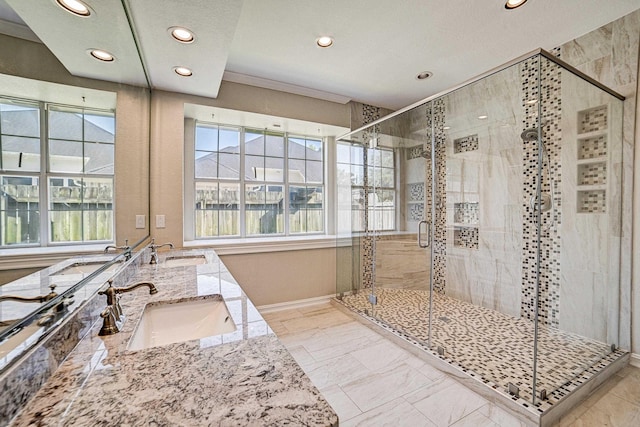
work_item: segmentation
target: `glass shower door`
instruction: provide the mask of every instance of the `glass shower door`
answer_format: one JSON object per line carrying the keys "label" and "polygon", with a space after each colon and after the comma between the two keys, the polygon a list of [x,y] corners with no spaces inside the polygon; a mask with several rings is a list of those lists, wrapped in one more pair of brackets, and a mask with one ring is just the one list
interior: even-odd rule
{"label": "glass shower door", "polygon": [[372,314],[376,319],[389,325],[419,342],[427,345],[429,336],[429,303],[431,270],[430,231],[430,187],[427,179],[431,174],[428,107],[423,105],[386,120],[372,128],[373,142],[367,153],[368,197],[368,224],[371,235],[371,254],[372,288],[371,304]]}

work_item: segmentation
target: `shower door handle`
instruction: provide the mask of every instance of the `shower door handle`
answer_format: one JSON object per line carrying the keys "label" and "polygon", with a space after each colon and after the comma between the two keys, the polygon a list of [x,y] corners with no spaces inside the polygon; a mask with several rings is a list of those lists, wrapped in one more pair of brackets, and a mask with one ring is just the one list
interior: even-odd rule
{"label": "shower door handle", "polygon": [[[418,234],[418,244],[420,248],[426,248],[430,246],[431,234],[430,226],[430,222],[423,220],[419,222],[417,234]],[[421,227],[423,223],[427,225],[427,243],[425,244],[422,243],[422,227]]]}

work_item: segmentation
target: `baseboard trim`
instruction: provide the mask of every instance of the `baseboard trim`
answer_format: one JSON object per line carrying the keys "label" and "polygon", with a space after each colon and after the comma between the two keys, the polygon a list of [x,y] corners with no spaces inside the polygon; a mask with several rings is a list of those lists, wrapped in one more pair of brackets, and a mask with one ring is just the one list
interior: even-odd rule
{"label": "baseboard trim", "polygon": [[630,356],[629,364],[635,367],[636,367],[640,368],[640,354],[635,353],[631,353]]}
{"label": "baseboard trim", "polygon": [[272,304],[257,306],[256,308],[262,313],[267,313],[280,311],[285,310],[298,308],[326,303],[329,303],[335,295],[332,294],[323,296],[304,299]]}

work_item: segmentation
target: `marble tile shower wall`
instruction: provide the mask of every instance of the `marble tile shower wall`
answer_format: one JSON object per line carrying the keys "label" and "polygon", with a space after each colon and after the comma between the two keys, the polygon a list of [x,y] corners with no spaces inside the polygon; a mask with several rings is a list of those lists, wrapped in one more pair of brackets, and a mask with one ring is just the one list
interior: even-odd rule
{"label": "marble tile shower wall", "polygon": [[[635,292],[635,300],[632,294],[632,227],[633,221],[632,210],[633,196],[634,152],[636,128],[636,117],[640,28],[640,9],[584,35],[561,45],[561,59],[574,67],[625,96],[623,112],[623,136],[621,165],[616,165],[617,172],[622,178],[622,204],[621,209],[622,225],[610,231],[610,240],[616,240],[621,250],[619,283],[621,284],[619,298],[621,305],[619,309],[619,345],[623,348],[631,348],[633,352],[640,353],[640,328],[636,327],[633,340],[631,338],[631,303],[640,304],[640,292]],[[636,326],[640,323],[640,315],[635,315],[633,321]],[[632,348],[631,341],[635,343]],[[637,171],[640,166],[635,166]]]}
{"label": "marble tile shower wall", "polygon": [[[28,402],[51,376],[66,357],[99,318],[99,314],[104,309],[105,303],[104,298],[94,296],[76,311],[53,333],[47,337],[13,366],[0,376],[0,425],[7,425],[10,421]],[[131,260],[128,266],[120,270],[113,278],[115,286],[125,286],[136,273],[146,254],[146,252]]]}

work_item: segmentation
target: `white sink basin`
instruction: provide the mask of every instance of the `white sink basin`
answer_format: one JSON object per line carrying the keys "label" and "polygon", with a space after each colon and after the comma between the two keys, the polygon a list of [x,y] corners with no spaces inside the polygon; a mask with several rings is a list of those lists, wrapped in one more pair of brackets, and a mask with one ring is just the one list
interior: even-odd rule
{"label": "white sink basin", "polygon": [[[100,267],[106,263],[103,262],[95,262],[91,263],[74,263],[68,266],[61,270],[51,274],[51,276],[68,275],[76,275],[80,274],[85,275],[92,273]],[[114,270],[120,267],[120,263],[114,263],[104,271],[109,272]]]}
{"label": "white sink basin", "polygon": [[236,331],[236,326],[223,300],[216,298],[190,300],[174,303],[150,304],[146,306],[128,347],[129,350],[136,350],[203,338],[232,332]]}
{"label": "white sink basin", "polygon": [[206,258],[203,256],[192,256],[188,257],[183,257],[167,258],[165,261],[165,267],[174,267],[191,266],[198,265],[206,263]]}

